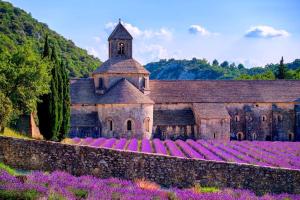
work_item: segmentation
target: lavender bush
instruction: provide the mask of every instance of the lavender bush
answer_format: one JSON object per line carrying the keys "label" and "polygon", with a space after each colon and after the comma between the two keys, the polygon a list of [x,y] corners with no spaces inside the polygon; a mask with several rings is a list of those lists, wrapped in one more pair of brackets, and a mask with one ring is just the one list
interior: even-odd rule
{"label": "lavender bush", "polygon": [[181,200],[222,200],[285,200],[295,200],[300,199],[300,195],[291,195],[287,194],[273,195],[266,195],[260,198],[250,191],[244,190],[236,190],[228,189],[220,190],[212,188],[203,188],[198,186],[188,189],[161,189],[158,185],[145,181],[141,185],[139,179],[135,182],[113,178],[105,179],[100,179],[90,176],[86,176],[76,177],[64,172],[58,171],[48,174],[41,172],[34,172],[23,179],[23,181],[17,178],[3,170],[0,170],[0,199],[65,199],[69,200],[84,199],[93,199],[106,200],[110,199],[129,200],[133,199],[150,200],[168,200],[172,199]]}

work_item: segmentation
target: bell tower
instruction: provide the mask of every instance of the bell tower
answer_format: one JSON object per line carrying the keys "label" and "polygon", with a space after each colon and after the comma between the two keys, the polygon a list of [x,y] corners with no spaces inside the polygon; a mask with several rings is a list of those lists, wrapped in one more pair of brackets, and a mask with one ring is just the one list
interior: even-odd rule
{"label": "bell tower", "polygon": [[108,39],[109,45],[109,58],[111,59],[118,58],[122,58],[127,59],[132,58],[132,39],[133,39],[129,32],[128,32],[122,24],[120,19],[119,18],[119,23],[111,34]]}

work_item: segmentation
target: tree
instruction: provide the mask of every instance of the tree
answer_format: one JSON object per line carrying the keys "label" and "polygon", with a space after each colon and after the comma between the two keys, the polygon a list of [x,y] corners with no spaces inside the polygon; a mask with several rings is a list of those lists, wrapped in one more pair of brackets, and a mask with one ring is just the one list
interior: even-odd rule
{"label": "tree", "polygon": [[239,64],[238,67],[238,69],[242,70],[240,69],[245,69],[244,65],[243,64]]}
{"label": "tree", "polygon": [[69,88],[70,88],[68,75],[66,70],[66,66],[64,62],[61,62],[61,66],[63,82],[63,111],[62,109],[63,116],[62,123],[60,131],[61,134],[59,138],[60,139],[64,138],[69,132],[70,126],[70,92]]}
{"label": "tree", "polygon": [[276,77],[278,79],[286,79],[287,77],[286,78],[287,74],[287,69],[285,65],[284,64],[283,56],[280,61],[280,63],[277,70]]}
{"label": "tree", "polygon": [[40,103],[38,107],[39,126],[42,133],[45,139],[52,140],[60,140],[64,138],[68,134],[70,126],[70,105],[69,84],[68,73],[65,65],[63,61],[59,62],[56,54],[56,50],[53,45],[51,49],[51,55],[49,48],[49,43],[47,46],[48,39],[46,39],[44,47],[45,47],[43,54],[45,56],[44,59],[50,60],[51,64],[51,72],[50,93],[43,96],[42,98],[43,102]]}
{"label": "tree", "polygon": [[212,63],[213,66],[218,66],[219,64],[219,63],[215,58]]}
{"label": "tree", "polygon": [[29,40],[22,46],[20,46],[13,50],[9,53],[0,53],[0,89],[1,93],[3,93],[5,97],[9,99],[13,108],[13,114],[15,118],[22,114],[29,114],[36,110],[36,104],[39,100],[39,97],[49,91],[49,83],[50,79],[48,67],[48,63],[42,61],[41,56],[39,56],[32,51],[32,44]]}
{"label": "tree", "polygon": [[12,113],[13,109],[12,104],[9,98],[7,98],[1,91],[0,93],[0,133],[4,131],[4,128],[7,124],[8,123]]}
{"label": "tree", "polygon": [[224,68],[225,68],[229,66],[229,65],[228,61],[225,61],[219,65]]}
{"label": "tree", "polygon": [[50,49],[48,41],[48,34],[45,39],[44,48],[43,52],[43,56],[41,57],[45,58],[48,57],[49,58],[50,53]]}

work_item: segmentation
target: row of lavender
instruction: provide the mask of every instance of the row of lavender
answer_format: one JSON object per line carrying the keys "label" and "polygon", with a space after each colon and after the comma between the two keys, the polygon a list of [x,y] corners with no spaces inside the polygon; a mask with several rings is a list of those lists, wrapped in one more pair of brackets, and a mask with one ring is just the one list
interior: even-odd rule
{"label": "row of lavender", "polygon": [[172,199],[181,200],[215,200],[219,199],[234,200],[243,200],[247,199],[256,200],[277,200],[300,199],[300,195],[285,194],[273,195],[267,194],[261,197],[256,196],[253,192],[246,190],[240,190],[226,189],[220,190],[216,188],[203,188],[198,185],[189,189],[185,189],[169,188],[171,189],[162,188],[158,185],[154,183],[142,180],[136,180],[135,182],[113,178],[105,179],[100,179],[90,176],[86,176],[76,177],[64,172],[55,171],[51,173],[35,172],[23,177],[21,179],[14,176],[5,171],[0,168],[0,199],[66,199],[70,200],[85,199],[90,199],[105,200],[109,199],[130,200],[134,199],[145,200],[168,200]]}
{"label": "row of lavender", "polygon": [[221,161],[241,163],[245,163],[263,166],[268,166],[281,167],[295,169],[300,169],[300,143],[290,142],[258,142],[242,141],[244,142],[232,141],[228,142],[215,140],[208,141],[202,140],[195,141],[190,139],[186,141],[179,140],[175,141],[168,140],[162,141],[158,139],[151,140],[145,139],[141,140],[133,139],[128,140],[111,138],[110,139],[102,138],[95,139],[91,138],[80,139],[80,138],[66,139],[65,142],[68,143],[82,145],[86,145],[94,147],[98,147],[111,148],[119,150],[124,150],[148,153],[154,153],[179,157],[200,159]]}

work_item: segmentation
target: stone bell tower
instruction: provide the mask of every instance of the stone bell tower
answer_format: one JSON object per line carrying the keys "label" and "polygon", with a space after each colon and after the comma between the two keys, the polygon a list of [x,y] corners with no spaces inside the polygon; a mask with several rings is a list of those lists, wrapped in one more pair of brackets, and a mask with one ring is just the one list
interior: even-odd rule
{"label": "stone bell tower", "polygon": [[111,34],[108,39],[109,45],[109,57],[110,59],[117,58],[132,58],[132,37],[129,33],[121,23],[121,21],[119,18],[119,23]]}

